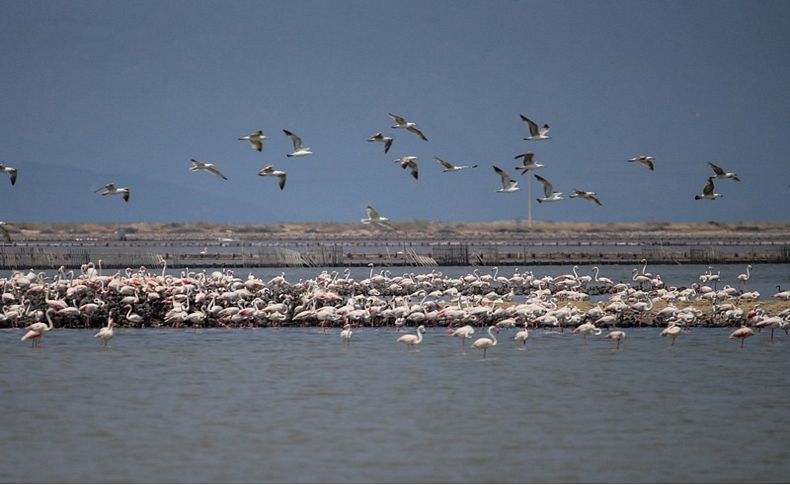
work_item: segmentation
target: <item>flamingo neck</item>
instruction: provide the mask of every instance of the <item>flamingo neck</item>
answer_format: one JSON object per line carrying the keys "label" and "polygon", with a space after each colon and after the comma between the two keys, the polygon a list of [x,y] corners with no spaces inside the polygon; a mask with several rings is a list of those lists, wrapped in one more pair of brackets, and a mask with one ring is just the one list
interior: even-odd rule
{"label": "flamingo neck", "polygon": [[488,329],[488,334],[492,340],[492,346],[498,345],[497,344],[497,340],[494,334],[493,333],[494,326],[490,326]]}

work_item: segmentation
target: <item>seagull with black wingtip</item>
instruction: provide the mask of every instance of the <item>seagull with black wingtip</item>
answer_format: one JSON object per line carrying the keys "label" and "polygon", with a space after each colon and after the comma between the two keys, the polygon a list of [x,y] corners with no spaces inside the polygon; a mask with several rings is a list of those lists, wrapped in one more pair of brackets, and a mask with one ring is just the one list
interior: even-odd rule
{"label": "seagull with black wingtip", "polygon": [[717,198],[722,197],[722,194],[715,193],[714,190],[715,189],[713,181],[714,177],[708,177],[707,181],[708,180],[703,189],[703,195],[695,195],[695,200],[703,200],[701,199],[710,200],[714,200]]}
{"label": "seagull with black wingtip", "polygon": [[269,139],[269,137],[263,134],[262,130],[259,130],[251,134],[238,138],[238,140],[244,140],[249,142],[252,149],[261,152],[262,150],[263,141]]}
{"label": "seagull with black wingtip", "polygon": [[553,185],[546,179],[540,176],[541,175],[534,174],[534,177],[542,183],[544,191],[544,197],[535,199],[540,203],[564,200],[562,196],[562,192],[557,192],[553,190]]}
{"label": "seagull with black wingtip", "polygon": [[522,121],[527,124],[530,132],[530,136],[523,139],[525,140],[532,141],[537,141],[550,139],[551,137],[547,135],[550,129],[549,124],[544,124],[541,128],[533,121],[523,115],[520,115]]}
{"label": "seagull with black wingtip", "polygon": [[732,172],[727,172],[720,167],[711,162],[708,162],[715,174],[715,178],[725,179],[729,179],[737,181],[740,181],[736,173]]}
{"label": "seagull with black wingtip", "polygon": [[17,179],[17,174],[18,172],[16,168],[11,167],[0,164],[0,173],[8,173],[10,177],[10,181],[12,186],[16,184],[15,183]]}
{"label": "seagull with black wingtip", "polygon": [[455,165],[452,163],[442,159],[434,155],[434,159],[438,161],[443,167],[443,172],[459,172],[465,169],[470,168],[477,168],[478,166],[477,164],[469,166],[465,165]]}
{"label": "seagull with black wingtip", "polygon": [[260,176],[276,176],[278,179],[280,190],[284,190],[287,178],[286,172],[279,170],[274,169],[273,165],[268,165],[259,171],[258,174]]}
{"label": "seagull with black wingtip", "polygon": [[294,151],[292,153],[285,155],[288,157],[298,157],[307,156],[313,154],[313,153],[309,147],[305,147],[301,138],[293,133],[289,131],[284,129],[284,133],[291,138],[294,147]]}
{"label": "seagull with black wingtip", "polygon": [[500,176],[502,188],[496,190],[496,192],[501,193],[511,193],[520,190],[518,186],[518,182],[514,180],[503,170],[497,166],[493,166],[493,168],[498,175]]}
{"label": "seagull with black wingtip", "polygon": [[418,129],[416,123],[410,122],[404,118],[395,114],[389,113],[389,116],[393,119],[396,124],[391,128],[396,128],[405,129],[413,133],[424,141],[428,141],[427,137],[423,133],[422,131]]}
{"label": "seagull with black wingtip", "polygon": [[403,169],[408,169],[415,180],[418,180],[419,174],[419,170],[418,166],[416,162],[417,158],[416,156],[405,156],[395,160],[392,162],[400,164]]}
{"label": "seagull with black wingtip", "polygon": [[384,143],[384,154],[388,153],[389,149],[390,149],[394,139],[393,137],[385,136],[380,131],[370,137],[367,141],[370,142],[380,142]]}

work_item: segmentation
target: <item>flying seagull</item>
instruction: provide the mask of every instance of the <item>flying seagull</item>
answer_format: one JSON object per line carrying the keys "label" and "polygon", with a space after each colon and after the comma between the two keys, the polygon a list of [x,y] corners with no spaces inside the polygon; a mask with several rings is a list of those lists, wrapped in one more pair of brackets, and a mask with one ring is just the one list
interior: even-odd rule
{"label": "flying seagull", "polygon": [[545,124],[539,128],[537,124],[523,115],[520,115],[522,121],[527,124],[531,135],[523,140],[534,140],[534,141],[550,139],[552,137],[546,136],[550,129],[549,125]]}
{"label": "flying seagull", "polygon": [[477,164],[470,166],[463,165],[459,166],[455,165],[436,156],[433,157],[444,167],[442,172],[459,172],[467,168],[477,168],[478,166]]}
{"label": "flying seagull", "polygon": [[400,164],[401,167],[405,169],[408,168],[412,176],[418,181],[419,171],[418,166],[416,162],[417,158],[416,156],[405,156],[395,160],[392,162]]}
{"label": "flying seagull", "polygon": [[602,206],[602,204],[596,196],[596,192],[587,191],[583,191],[578,189],[574,189],[573,193],[568,196],[571,198],[582,198],[600,206]]}
{"label": "flying seagull", "polygon": [[15,184],[17,177],[17,169],[12,167],[8,167],[4,165],[0,164],[0,173],[8,173],[10,177],[10,181],[12,186]]}
{"label": "flying seagull", "polygon": [[514,192],[520,190],[518,186],[518,182],[510,178],[510,176],[503,170],[496,166],[493,166],[493,168],[498,175],[500,176],[501,180],[502,188],[496,190],[496,192],[503,193],[509,193]]}
{"label": "flying seagull", "polygon": [[639,156],[632,158],[627,161],[631,162],[635,162],[639,163],[643,165],[653,172],[654,168],[654,157],[645,155],[639,155]]}
{"label": "flying seagull", "polygon": [[287,177],[286,172],[274,169],[272,165],[269,165],[260,170],[258,173],[259,176],[274,176],[278,177],[279,181],[279,186],[282,191],[286,183]]}
{"label": "flying seagull", "polygon": [[259,130],[251,134],[238,138],[238,140],[245,140],[249,142],[251,146],[251,148],[260,152],[262,149],[263,141],[269,139],[269,137],[263,134],[262,130]]}
{"label": "flying seagull", "polygon": [[711,162],[707,162],[712,168],[715,174],[715,178],[730,179],[737,181],[740,181],[736,173],[732,172],[726,172],[720,167],[716,165]]}
{"label": "flying seagull", "polygon": [[361,223],[366,224],[372,224],[376,225],[392,230],[396,230],[396,228],[390,223],[388,218],[380,216],[378,212],[372,207],[368,205],[366,209],[368,217],[361,219]]}
{"label": "flying seagull", "polygon": [[388,136],[384,136],[381,132],[379,132],[368,138],[367,142],[380,142],[384,143],[384,153],[387,154],[392,144],[394,139]]}
{"label": "flying seagull", "polygon": [[393,119],[396,124],[391,128],[400,128],[405,129],[413,133],[423,140],[428,141],[427,137],[417,128],[416,123],[409,122],[404,118],[395,114],[389,113],[389,116]]}
{"label": "flying seagull", "polygon": [[12,242],[11,235],[10,237],[10,232],[7,227],[7,223],[4,221],[0,221],[0,232],[2,232],[3,237],[6,241],[7,242]]}
{"label": "flying seagull", "polygon": [[100,194],[103,196],[110,195],[122,195],[125,202],[129,202],[130,193],[130,189],[125,187],[121,188],[116,187],[113,183],[108,183],[103,187],[96,190],[95,192],[104,191]]}
{"label": "flying seagull", "polygon": [[695,195],[695,200],[707,199],[708,200],[714,200],[719,197],[722,197],[722,194],[714,193],[714,185],[713,181],[714,177],[708,177],[707,181],[708,180],[703,189],[703,195]]}
{"label": "flying seagull", "polygon": [[531,152],[518,155],[513,159],[522,159],[522,165],[514,167],[521,171],[521,175],[523,175],[530,171],[533,171],[541,168],[545,166],[544,164],[541,164],[534,161],[534,153]]}
{"label": "flying seagull", "polygon": [[289,131],[284,129],[284,133],[291,138],[295,150],[291,153],[286,155],[288,157],[298,157],[305,156],[313,154],[313,153],[309,147],[304,147],[302,140],[300,137]]}
{"label": "flying seagull", "polygon": [[552,202],[562,200],[565,198],[561,196],[562,192],[555,192],[552,185],[549,181],[542,177],[536,174],[533,176],[543,184],[544,193],[544,197],[535,199],[540,203],[545,202]]}
{"label": "flying seagull", "polygon": [[216,168],[215,164],[202,162],[191,158],[192,165],[190,171],[196,172],[201,170],[204,171],[209,172],[225,180],[229,180]]}

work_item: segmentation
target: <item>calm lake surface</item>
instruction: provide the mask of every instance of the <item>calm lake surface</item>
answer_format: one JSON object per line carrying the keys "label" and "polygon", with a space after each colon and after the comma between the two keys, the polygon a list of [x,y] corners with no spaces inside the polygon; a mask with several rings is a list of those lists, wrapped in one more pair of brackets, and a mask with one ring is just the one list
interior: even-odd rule
{"label": "calm lake surface", "polygon": [[580,336],[532,331],[525,350],[515,345],[513,330],[503,331],[487,358],[433,328],[414,352],[395,342],[399,334],[392,329],[356,329],[350,346],[341,345],[337,328],[325,334],[314,328],[260,329],[208,330],[118,329],[109,349],[100,347],[90,331],[56,329],[46,335],[39,350],[19,341],[24,330],[0,330],[0,394],[3,411],[0,415],[0,482],[785,482],[790,475],[787,446],[790,441],[790,381],[787,370],[790,340],[782,331],[771,344],[765,331],[746,341],[745,348],[727,339],[728,329],[697,329],[680,337],[674,347],[654,329],[627,329],[628,336],[620,352],[600,336],[584,344]]}

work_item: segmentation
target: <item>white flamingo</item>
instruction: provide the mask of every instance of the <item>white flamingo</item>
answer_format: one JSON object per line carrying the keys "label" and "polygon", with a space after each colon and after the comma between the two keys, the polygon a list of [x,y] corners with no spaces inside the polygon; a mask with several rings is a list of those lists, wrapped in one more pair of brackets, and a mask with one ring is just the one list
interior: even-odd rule
{"label": "white flamingo", "polygon": [[346,323],[343,327],[343,329],[340,333],[341,340],[346,344],[350,343],[351,338],[353,333],[351,327],[350,323]]}
{"label": "white flamingo", "polygon": [[113,338],[113,331],[114,321],[112,317],[112,312],[110,312],[108,318],[108,323],[106,327],[102,327],[94,336],[94,338],[101,339],[103,346],[107,346],[109,341],[109,340]]}
{"label": "white flamingo", "polygon": [[616,350],[619,350],[620,345],[621,341],[625,338],[626,335],[625,332],[618,330],[614,330],[616,331],[612,331],[607,334],[606,338],[617,342]]}
{"label": "white flamingo", "polygon": [[524,329],[517,332],[514,338],[514,340],[522,342],[522,346],[525,346],[529,337],[529,333],[527,327],[527,322],[524,322]]}
{"label": "white flamingo", "polygon": [[21,339],[22,342],[28,339],[32,339],[32,347],[40,347],[40,340],[43,334],[53,329],[54,327],[53,323],[50,317],[50,314],[56,311],[53,309],[48,309],[45,314],[48,324],[41,322],[34,323],[26,327],[27,332]]}
{"label": "white flamingo", "polygon": [[487,332],[490,338],[485,338],[485,337],[477,339],[472,345],[472,348],[479,349],[483,349],[483,359],[487,358],[486,357],[487,349],[496,346],[497,342],[496,338],[493,333],[494,331],[498,333],[499,331],[496,326],[492,325],[493,326],[489,326]]}
{"label": "white flamingo", "polygon": [[421,343],[423,339],[422,335],[426,330],[424,325],[419,325],[416,330],[416,335],[410,334],[404,335],[398,338],[396,342],[402,343],[410,347],[412,347]]}
{"label": "white flamingo", "polygon": [[752,269],[752,265],[747,265],[745,274],[740,274],[736,277],[739,281],[739,289],[741,289],[750,278],[750,270]]}
{"label": "white flamingo", "polygon": [[671,345],[674,346],[675,340],[682,332],[682,328],[673,322],[666,328],[660,333],[660,336],[665,337],[671,337],[672,341]]}
{"label": "white flamingo", "polygon": [[138,325],[142,323],[143,319],[143,317],[138,314],[134,313],[132,313],[132,309],[133,310],[131,305],[127,305],[128,309],[128,312],[126,316],[127,321],[128,321],[136,325]]}
{"label": "white flamingo", "polygon": [[754,335],[754,331],[750,328],[745,326],[742,326],[731,333],[728,338],[733,339],[737,338],[741,339],[741,343],[740,348],[743,348],[744,342],[745,339]]}
{"label": "white flamingo", "polygon": [[452,332],[450,336],[453,337],[457,337],[461,338],[461,344],[463,347],[465,340],[471,338],[475,332],[474,328],[470,325],[465,325],[460,327]]}
{"label": "white flamingo", "polygon": [[603,331],[592,323],[588,322],[582,324],[575,328],[571,333],[575,334],[579,333],[583,335],[585,345],[587,343],[586,339],[587,335],[601,335]]}

